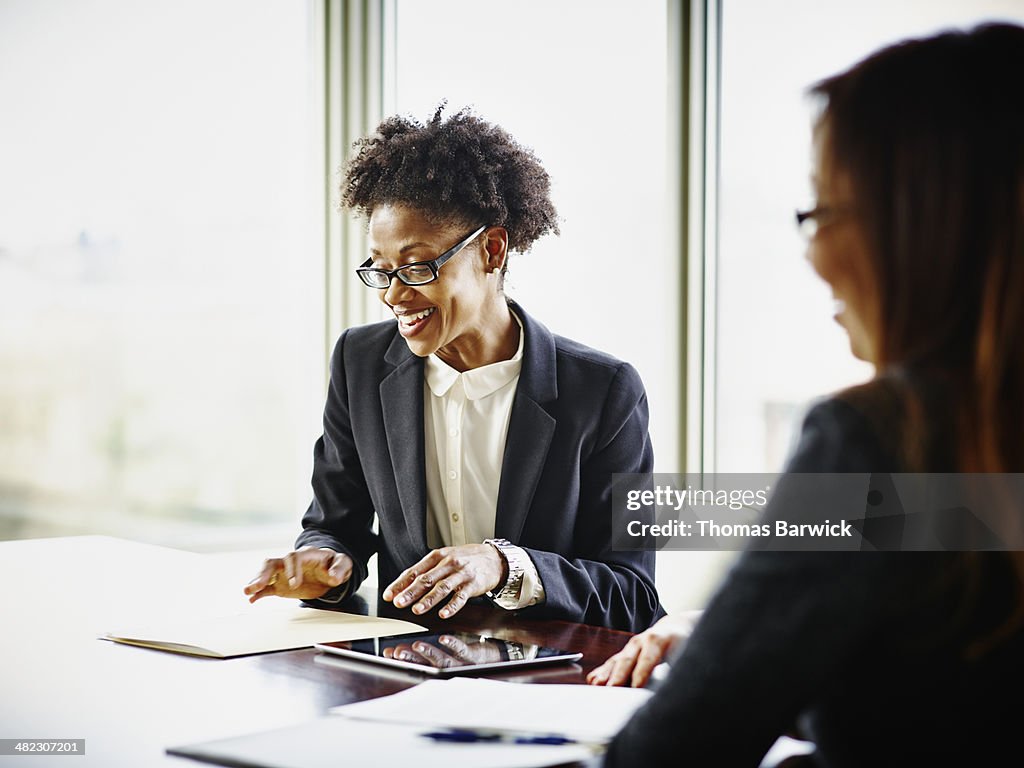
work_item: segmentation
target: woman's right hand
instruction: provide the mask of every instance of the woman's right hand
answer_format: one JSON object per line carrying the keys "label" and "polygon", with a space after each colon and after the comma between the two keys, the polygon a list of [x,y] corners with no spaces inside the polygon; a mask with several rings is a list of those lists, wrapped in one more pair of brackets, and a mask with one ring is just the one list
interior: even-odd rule
{"label": "woman's right hand", "polygon": [[347,554],[313,547],[304,547],[281,558],[270,558],[265,560],[262,570],[244,589],[251,603],[271,595],[309,600],[318,598],[349,579],[354,565],[352,559]]}
{"label": "woman's right hand", "polygon": [[666,615],[646,630],[633,636],[622,649],[588,674],[587,682],[592,685],[622,686],[628,683],[633,687],[643,687],[649,679],[654,668],[689,636],[702,612],[698,610],[674,615]]}

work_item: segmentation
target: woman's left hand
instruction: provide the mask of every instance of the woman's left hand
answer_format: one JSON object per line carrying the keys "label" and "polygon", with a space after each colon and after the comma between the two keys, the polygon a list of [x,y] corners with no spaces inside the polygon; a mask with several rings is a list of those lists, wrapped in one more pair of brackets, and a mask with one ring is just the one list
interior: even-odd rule
{"label": "woman's left hand", "polygon": [[481,595],[495,588],[505,580],[507,565],[497,549],[489,544],[466,544],[433,550],[420,561],[405,571],[383,591],[382,598],[393,603],[401,609],[411,605],[413,613],[422,614],[448,599],[439,612],[440,618],[449,618],[463,608],[470,598]]}
{"label": "woman's left hand", "polygon": [[622,686],[627,684],[636,687],[645,687],[655,667],[664,661],[672,651],[688,638],[703,611],[695,610],[676,615],[666,615],[648,629],[631,637],[622,650],[608,658],[605,662],[590,672],[587,677],[587,682],[592,685]]}

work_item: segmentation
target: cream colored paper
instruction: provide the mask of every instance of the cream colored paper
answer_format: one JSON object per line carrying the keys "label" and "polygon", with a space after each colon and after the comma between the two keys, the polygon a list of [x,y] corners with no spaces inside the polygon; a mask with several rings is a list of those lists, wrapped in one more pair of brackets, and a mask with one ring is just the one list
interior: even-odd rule
{"label": "cream colored paper", "polygon": [[127,626],[107,633],[103,639],[186,654],[220,658],[307,647],[319,642],[343,641],[417,632],[426,629],[411,622],[302,607],[290,601],[283,605],[265,606],[256,605],[225,615],[171,620],[135,626]]}
{"label": "cream colored paper", "polygon": [[242,588],[260,571],[265,557],[275,554],[261,551],[200,554],[101,537],[89,538],[47,541],[50,560],[59,560],[69,574],[86,574],[89,586],[66,610],[85,605],[82,626],[91,628],[90,637],[192,655],[220,658],[307,647],[316,643],[351,640],[420,631],[425,628],[410,622],[303,607],[297,600],[271,597],[250,604]]}

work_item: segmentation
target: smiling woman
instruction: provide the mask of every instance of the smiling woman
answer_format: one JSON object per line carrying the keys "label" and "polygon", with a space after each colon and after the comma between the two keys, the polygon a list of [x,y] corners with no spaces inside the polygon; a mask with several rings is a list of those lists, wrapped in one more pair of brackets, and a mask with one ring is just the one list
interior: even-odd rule
{"label": "smiling woman", "polygon": [[[811,181],[813,192],[820,203],[810,211],[797,215],[798,224],[808,239],[807,257],[815,272],[830,286],[835,303],[834,319],[848,334],[851,351],[855,357],[870,363],[876,360],[879,323],[878,285],[867,265],[869,248],[864,229],[857,211],[849,202],[854,197],[849,174],[835,167],[831,159],[830,131],[825,123],[817,127],[814,136],[814,166],[817,170]],[[806,222],[814,222],[813,228],[809,230]]]}
{"label": "smiling woman", "polygon": [[[369,238],[372,250],[382,263],[400,263],[398,281],[383,269],[375,273],[379,276],[387,276],[390,284],[381,288],[380,298],[398,319],[398,330],[416,356],[425,357],[435,354],[452,368],[462,372],[511,358],[518,346],[519,329],[509,313],[500,285],[500,270],[506,258],[507,232],[501,227],[478,227],[469,239],[463,240],[434,260],[422,261],[422,256],[436,253],[441,249],[430,241],[447,243],[454,237],[448,233],[465,227],[437,227],[416,209],[403,205],[384,205],[375,209],[370,218]],[[449,264],[443,281],[434,276],[410,286],[400,274],[404,270],[433,269],[435,275],[439,266],[459,252],[471,253]],[[482,232],[484,236],[482,246],[467,247]]]}
{"label": "smiling woman", "polygon": [[246,590],[252,601],[270,595],[337,603],[356,590],[367,574],[367,560],[377,551],[382,598],[419,615],[437,607],[442,618],[453,616],[471,599],[487,596],[499,609],[633,630],[643,629],[663,613],[654,585],[654,553],[612,551],[612,473],[650,473],[653,467],[646,394],[636,371],[627,363],[552,333],[503,293],[510,251],[526,252],[541,235],[558,231],[548,175],[535,156],[502,129],[466,111],[445,118],[441,107],[425,125],[402,116],[385,120],[374,134],[359,141],[344,178],[342,201],[368,221],[370,256],[357,271],[365,286],[376,291],[395,319],[347,330],[336,343],[322,436],[314,452],[313,498],[294,552],[268,561]]}

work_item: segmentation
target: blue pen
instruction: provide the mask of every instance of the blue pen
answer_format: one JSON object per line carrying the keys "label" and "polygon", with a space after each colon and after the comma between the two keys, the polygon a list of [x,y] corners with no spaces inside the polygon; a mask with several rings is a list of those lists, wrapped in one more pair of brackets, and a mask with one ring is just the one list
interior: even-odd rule
{"label": "blue pen", "polygon": [[548,736],[518,737],[514,739],[514,743],[525,744],[534,744],[557,745],[577,743],[576,740],[569,737],[554,735]]}
{"label": "blue pen", "polygon": [[422,733],[421,736],[437,741],[463,743],[508,741],[512,743],[526,744],[560,745],[574,743],[579,743],[574,739],[559,735],[529,736],[514,736],[507,734],[453,728],[448,730]]}
{"label": "blue pen", "polygon": [[501,734],[493,733],[486,734],[470,730],[460,729],[451,729],[446,731],[425,732],[421,736],[437,741],[466,743],[479,742],[492,742],[501,740]]}

